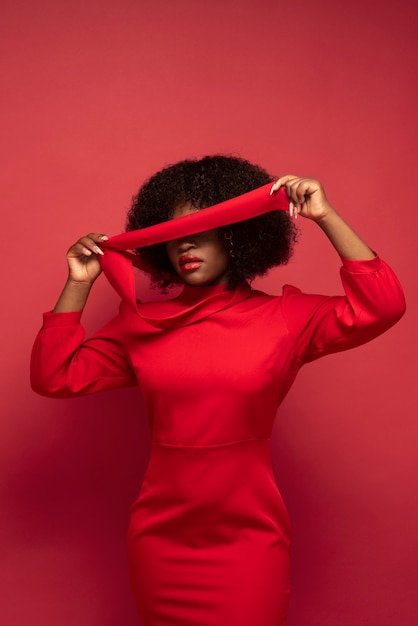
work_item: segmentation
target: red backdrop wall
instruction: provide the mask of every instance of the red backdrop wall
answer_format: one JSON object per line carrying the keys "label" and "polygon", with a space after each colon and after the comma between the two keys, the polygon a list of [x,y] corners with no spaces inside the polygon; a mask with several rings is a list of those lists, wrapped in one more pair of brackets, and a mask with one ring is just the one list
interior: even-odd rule
{"label": "red backdrop wall", "polygon": [[[9,625],[128,626],[138,624],[128,584],[125,545],[129,503],[136,497],[147,460],[149,438],[142,400],[133,390],[68,401],[47,400],[32,393],[28,383],[28,356],[43,311],[52,307],[66,275],[65,250],[80,235],[95,229],[113,234],[122,230],[130,198],[141,182],[158,168],[182,158],[217,152],[240,154],[278,174],[290,172],[317,177],[324,183],[330,200],[397,271],[407,291],[408,313],[396,327],[369,345],[313,363],[302,372],[279,413],[274,433],[274,461],[277,478],[292,517],[294,537],[290,626],[343,626],[413,624],[416,618],[417,540],[416,270],[413,256],[416,248],[417,78],[417,4],[412,0],[338,3],[328,0],[269,1],[231,0],[192,1],[76,0],[68,2],[18,0],[3,7],[0,42],[2,65],[2,253],[1,498],[1,623]],[[303,222],[301,240],[293,263],[258,283],[268,291],[279,294],[284,281],[314,292],[339,293],[338,259],[313,224]],[[117,297],[102,280],[84,316],[89,333],[116,312]]]}

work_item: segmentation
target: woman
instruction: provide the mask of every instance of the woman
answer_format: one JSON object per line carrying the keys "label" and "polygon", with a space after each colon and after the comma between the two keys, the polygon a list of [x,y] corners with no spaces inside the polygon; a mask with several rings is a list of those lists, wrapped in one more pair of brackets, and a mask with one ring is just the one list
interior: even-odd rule
{"label": "woman", "polygon": [[[270,436],[276,411],[302,365],[323,355],[357,346],[385,331],[404,314],[404,295],[394,274],[332,209],[319,182],[290,175],[275,180],[262,169],[239,158],[217,156],[182,162],[156,173],[140,190],[129,211],[127,233],[110,239],[94,233],[82,238],[68,250],[69,278],[53,312],[46,314],[32,354],[32,384],[37,393],[65,397],[138,384],[145,398],[152,423],[152,451],[139,497],[132,507],[129,531],[129,557],[132,583],[142,626],[239,624],[243,626],[275,626],[285,624],[288,604],[290,527],[287,512],[274,480],[271,463]],[[341,276],[346,296],[331,297],[305,294],[287,285],[279,298],[251,289],[247,281],[288,260],[295,240],[294,220],[299,216],[316,221],[343,260]],[[102,267],[123,298],[119,314],[86,342],[79,316]],[[145,268],[163,289],[176,282],[184,286],[179,296],[163,302],[136,303],[131,272],[131,260]],[[135,246],[138,262],[125,250]]]}

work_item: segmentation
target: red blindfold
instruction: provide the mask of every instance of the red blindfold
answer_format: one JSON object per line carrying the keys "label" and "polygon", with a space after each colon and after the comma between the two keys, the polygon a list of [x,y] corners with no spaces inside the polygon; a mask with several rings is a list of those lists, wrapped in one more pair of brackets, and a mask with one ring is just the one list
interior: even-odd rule
{"label": "red blindfold", "polygon": [[150,271],[150,267],[141,258],[134,254],[131,250],[195,234],[253,218],[268,212],[278,210],[288,210],[289,202],[286,191],[282,188],[271,196],[272,182],[242,195],[189,215],[157,224],[146,228],[117,235],[110,238],[100,244],[105,253],[100,259],[101,265],[104,273],[121,298],[136,309],[136,297],[133,265],[145,271]]}

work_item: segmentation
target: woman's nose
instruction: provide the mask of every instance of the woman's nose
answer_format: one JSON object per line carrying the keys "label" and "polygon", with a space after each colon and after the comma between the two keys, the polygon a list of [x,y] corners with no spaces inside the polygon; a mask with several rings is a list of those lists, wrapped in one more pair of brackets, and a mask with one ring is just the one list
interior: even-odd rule
{"label": "woman's nose", "polygon": [[178,250],[181,252],[186,252],[191,249],[195,247],[195,242],[190,238],[186,238],[182,239],[178,239]]}

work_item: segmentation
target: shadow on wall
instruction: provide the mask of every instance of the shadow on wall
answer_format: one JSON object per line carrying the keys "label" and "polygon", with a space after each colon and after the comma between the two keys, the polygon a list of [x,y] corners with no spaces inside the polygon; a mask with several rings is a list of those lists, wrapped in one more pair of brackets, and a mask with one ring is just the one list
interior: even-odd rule
{"label": "shadow on wall", "polygon": [[[129,389],[100,395],[70,400],[45,399],[35,395],[31,399],[31,406],[38,428],[36,441],[28,441],[15,465],[13,476],[8,479],[2,501],[2,525],[10,551],[2,554],[2,564],[7,572],[8,586],[23,586],[38,601],[30,606],[31,614],[39,603],[43,624],[49,611],[55,621],[62,612],[64,624],[72,611],[73,623],[90,624],[138,624],[128,579],[126,540],[130,506],[137,496],[149,456],[150,434],[143,401],[138,389]],[[6,614],[1,621],[16,624],[27,617],[23,604],[9,620]],[[55,582],[53,588],[44,586],[52,574]]]}

